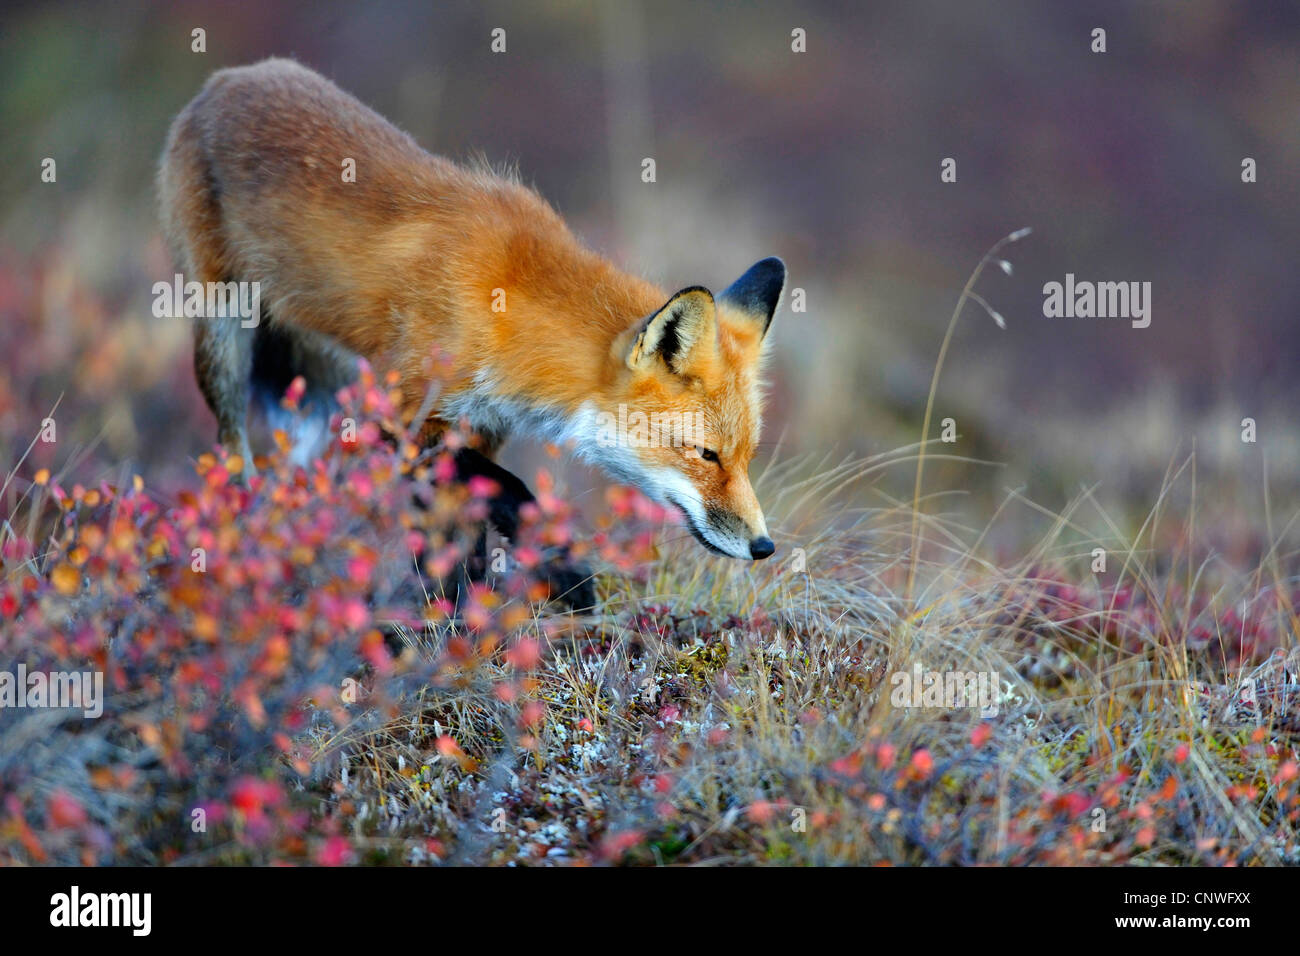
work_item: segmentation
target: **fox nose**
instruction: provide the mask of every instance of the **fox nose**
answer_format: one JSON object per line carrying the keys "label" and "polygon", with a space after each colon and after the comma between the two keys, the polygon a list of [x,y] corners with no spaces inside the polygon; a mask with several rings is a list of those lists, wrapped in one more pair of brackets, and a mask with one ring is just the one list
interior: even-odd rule
{"label": "fox nose", "polygon": [[764,559],[772,555],[775,550],[775,546],[770,538],[765,536],[754,539],[750,543],[750,553],[752,558],[756,560]]}

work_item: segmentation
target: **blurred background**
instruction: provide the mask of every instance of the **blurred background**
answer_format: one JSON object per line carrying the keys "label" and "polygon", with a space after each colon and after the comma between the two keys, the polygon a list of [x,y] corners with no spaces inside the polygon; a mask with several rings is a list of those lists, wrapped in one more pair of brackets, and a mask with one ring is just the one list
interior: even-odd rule
{"label": "blurred background", "polygon": [[[219,3],[7,4],[0,33],[0,120],[9,150],[0,177],[0,449],[8,473],[57,401],[58,443],[36,448],[23,467],[70,465],[86,485],[130,469],[165,487],[215,441],[215,425],[192,381],[188,322],[152,317],[152,284],[173,274],[159,235],[152,179],[168,123],[215,68],[291,55],[336,81],[438,153],[513,163],[598,251],[671,289],[698,283],[721,289],[760,256],[782,255],[808,310],[778,314],[765,450],[829,460],[885,452],[916,441],[939,345],[961,287],[987,247],[1016,228],[1032,225],[1034,234],[1006,250],[1015,274],[989,270],[976,288],[1007,320],[1003,331],[973,303],[959,322],[936,397],[935,420],[955,418],[961,441],[941,451],[997,464],[936,462],[926,487],[963,493],[944,505],[985,516],[1011,487],[1055,510],[1084,485],[1132,521],[1152,505],[1167,469],[1196,447],[1198,476],[1229,523],[1262,515],[1266,471],[1274,507],[1297,494],[1300,336],[1300,205],[1300,4],[1203,0],[1129,3],[953,2],[684,2]],[[1134,330],[1126,320],[1044,318],[1042,285],[1073,272],[1080,280],[1151,282],[1152,325]],[[866,505],[911,495],[911,464],[884,470],[860,495]],[[509,450],[508,462],[528,473],[543,457],[525,442]],[[1242,418],[1257,420],[1258,443],[1241,443]],[[641,182],[642,158],[656,159],[657,182]],[[41,182],[43,158],[57,160],[57,182]],[[1256,160],[1258,182],[1242,183],[1243,158]],[[490,51],[492,29],[506,30],[506,53]],[[956,183],[941,182],[941,161],[956,160]],[[191,52],[193,29],[206,30],[206,53]],[[1095,27],[1106,30],[1106,53],[1091,52]],[[567,478],[577,492],[597,481],[585,472]],[[806,31],[806,52],[792,52],[792,30]]]}

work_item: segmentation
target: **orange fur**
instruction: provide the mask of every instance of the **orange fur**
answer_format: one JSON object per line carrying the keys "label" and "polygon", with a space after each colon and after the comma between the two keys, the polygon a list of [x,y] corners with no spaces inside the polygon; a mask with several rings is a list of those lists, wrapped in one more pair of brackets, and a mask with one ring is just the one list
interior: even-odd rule
{"label": "orange fur", "polygon": [[[584,410],[613,413],[620,405],[652,411],[701,413],[707,429],[698,444],[717,453],[718,463],[703,460],[693,446],[639,449],[619,475],[639,482],[638,469],[669,469],[689,482],[702,503],[692,517],[725,514],[737,537],[766,538],[766,525],[746,475],[760,427],[758,369],[763,336],[775,305],[770,275],[759,307],[743,296],[692,299],[703,334],[691,350],[633,367],[629,354],[656,316],[674,344],[682,328],[664,290],[622,271],[580,244],[550,204],[515,180],[431,155],[377,114],[312,71],[288,60],[268,60],[253,66],[218,71],[178,117],[167,140],[160,180],[166,230],[178,260],[198,281],[258,281],[274,327],[319,336],[365,358],[381,373],[396,370],[407,408],[418,409],[431,385],[428,358],[436,349],[451,358],[451,377],[440,383],[439,417],[426,425],[424,438],[432,442],[458,408],[476,410],[498,403],[570,421]],[[222,442],[243,449],[242,404],[228,393],[247,366],[249,347],[236,330],[219,331],[200,322],[196,342],[196,370],[220,423]],[[356,182],[343,182],[342,162],[355,159]],[[492,310],[504,294],[504,311]]]}

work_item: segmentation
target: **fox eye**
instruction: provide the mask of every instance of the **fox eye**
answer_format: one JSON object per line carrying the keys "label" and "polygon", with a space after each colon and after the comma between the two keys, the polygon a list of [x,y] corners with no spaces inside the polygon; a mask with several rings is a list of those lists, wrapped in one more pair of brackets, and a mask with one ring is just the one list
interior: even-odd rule
{"label": "fox eye", "polygon": [[720,463],[719,458],[716,452],[710,449],[704,448],[700,446],[695,447],[703,460],[714,463]]}

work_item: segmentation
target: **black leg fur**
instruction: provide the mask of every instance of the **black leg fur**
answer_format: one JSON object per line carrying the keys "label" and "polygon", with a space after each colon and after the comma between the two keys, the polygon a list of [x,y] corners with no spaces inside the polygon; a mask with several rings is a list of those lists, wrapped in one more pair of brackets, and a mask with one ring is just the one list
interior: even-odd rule
{"label": "black leg fur", "polygon": [[[498,484],[499,492],[490,502],[489,521],[507,539],[514,541],[518,530],[519,512],[524,505],[535,501],[535,497],[519,478],[474,449],[462,448],[454,454],[458,480],[465,482],[474,477],[485,477]],[[585,564],[570,560],[568,549],[564,548],[544,563],[540,572],[550,589],[552,598],[561,601],[574,609],[586,609],[595,606],[595,596],[592,572]],[[484,538],[480,534],[480,553]]]}

